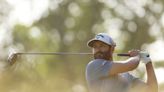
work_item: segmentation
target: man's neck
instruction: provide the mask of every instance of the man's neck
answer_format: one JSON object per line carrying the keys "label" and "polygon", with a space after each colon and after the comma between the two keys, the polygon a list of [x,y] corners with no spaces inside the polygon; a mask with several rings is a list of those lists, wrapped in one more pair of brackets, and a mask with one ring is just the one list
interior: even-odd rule
{"label": "man's neck", "polygon": [[111,57],[107,60],[112,61],[113,61],[113,58]]}

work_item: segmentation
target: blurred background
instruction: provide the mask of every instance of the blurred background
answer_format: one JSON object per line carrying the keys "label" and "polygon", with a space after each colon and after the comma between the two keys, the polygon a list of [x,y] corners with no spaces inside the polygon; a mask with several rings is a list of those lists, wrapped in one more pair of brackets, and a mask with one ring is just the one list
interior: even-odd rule
{"label": "blurred background", "polygon": [[[127,50],[136,49],[146,50],[150,53],[155,69],[155,73],[156,73],[159,86],[159,92],[164,92],[164,54],[164,0],[0,0],[0,90],[3,92],[88,92],[88,90],[85,78],[85,68],[88,62],[92,60],[92,56],[72,56],[61,55],[59,56],[33,56],[35,55],[21,56],[17,61],[17,63],[12,66],[6,66],[8,54],[13,51],[24,52],[91,52],[91,49],[87,47],[86,43],[89,39],[93,38],[96,33],[103,32],[108,33],[114,39],[117,44],[116,51],[114,52],[121,53],[129,51]],[[143,64],[140,64],[136,71],[131,71],[134,75],[144,80],[146,76],[145,73],[145,68]],[[114,57],[115,60],[123,60],[127,58]]]}

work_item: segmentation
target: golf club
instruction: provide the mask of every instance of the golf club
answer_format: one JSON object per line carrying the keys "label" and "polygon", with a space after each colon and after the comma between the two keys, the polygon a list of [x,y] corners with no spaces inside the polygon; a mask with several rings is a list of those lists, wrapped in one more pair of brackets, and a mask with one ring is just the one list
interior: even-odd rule
{"label": "golf club", "polygon": [[[12,65],[17,61],[18,55],[93,55],[93,53],[75,53],[71,52],[73,53],[69,52],[12,52],[14,53],[10,53],[7,60],[10,65]],[[128,56],[130,55],[125,53],[124,55],[124,53],[120,54],[114,53],[114,55],[121,56]]]}

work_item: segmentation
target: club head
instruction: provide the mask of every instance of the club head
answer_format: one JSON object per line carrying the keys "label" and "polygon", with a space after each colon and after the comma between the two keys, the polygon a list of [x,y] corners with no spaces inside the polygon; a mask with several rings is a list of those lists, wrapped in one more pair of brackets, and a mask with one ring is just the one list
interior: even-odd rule
{"label": "club head", "polygon": [[7,60],[10,65],[12,65],[17,61],[17,57],[18,57],[17,53],[11,53],[8,58]]}

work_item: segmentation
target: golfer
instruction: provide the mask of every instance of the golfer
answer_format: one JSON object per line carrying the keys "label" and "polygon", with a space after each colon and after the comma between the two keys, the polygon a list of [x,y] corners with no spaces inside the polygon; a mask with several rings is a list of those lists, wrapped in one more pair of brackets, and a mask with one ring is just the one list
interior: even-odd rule
{"label": "golfer", "polygon": [[[88,63],[87,67],[86,68],[86,78],[89,89],[89,92],[158,92],[158,88],[157,81],[154,71],[154,70],[150,57],[147,57],[147,54],[149,53],[145,53],[141,54],[139,50],[132,50],[128,52],[130,56],[127,60],[121,62],[121,63],[113,61],[113,56],[112,56],[116,46],[116,44],[113,40],[108,34],[104,33],[99,33],[92,39],[88,42],[88,46],[91,47],[94,55],[94,59]],[[128,72],[136,69],[140,62],[140,60],[144,63],[145,63],[147,75],[147,80],[148,81],[144,82],[130,74]]]}

